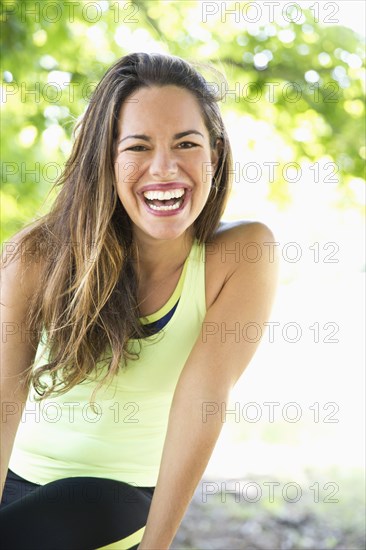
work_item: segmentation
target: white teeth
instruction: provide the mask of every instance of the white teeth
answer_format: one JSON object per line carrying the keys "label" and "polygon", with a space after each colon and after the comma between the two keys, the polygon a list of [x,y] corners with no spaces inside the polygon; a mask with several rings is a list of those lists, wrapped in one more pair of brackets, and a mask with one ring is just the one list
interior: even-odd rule
{"label": "white teeth", "polygon": [[166,205],[160,206],[156,206],[152,204],[148,204],[149,208],[151,208],[155,210],[172,210],[180,208],[181,202],[180,200],[179,203],[175,203],[174,205],[164,206]]}
{"label": "white teeth", "polygon": [[146,198],[151,200],[155,199],[160,200],[168,200],[174,198],[178,198],[184,195],[185,190],[183,188],[181,189],[176,189],[169,191],[147,191],[142,194],[146,197]]}

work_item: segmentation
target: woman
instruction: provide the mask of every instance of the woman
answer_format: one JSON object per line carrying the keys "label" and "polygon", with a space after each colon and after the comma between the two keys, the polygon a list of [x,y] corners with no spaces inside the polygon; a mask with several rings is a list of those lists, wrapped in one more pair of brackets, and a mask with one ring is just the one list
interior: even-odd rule
{"label": "woman", "polygon": [[[213,414],[213,404],[227,403],[230,392],[257,349],[259,338],[246,337],[248,325],[263,326],[270,314],[277,280],[277,262],[264,255],[274,238],[270,230],[261,222],[219,223],[228,198],[232,160],[230,147],[213,88],[190,63],[176,57],[158,54],[133,53],[120,59],[101,80],[79,126],[72,153],[58,186],[63,184],[50,213],[15,236],[16,251],[3,260],[2,354],[3,444],[1,471],[4,493],[0,514],[4,548],[73,549],[117,548],[168,549],[205,469],[223,425],[221,414]],[[255,260],[246,253],[250,246],[260,252]]]}

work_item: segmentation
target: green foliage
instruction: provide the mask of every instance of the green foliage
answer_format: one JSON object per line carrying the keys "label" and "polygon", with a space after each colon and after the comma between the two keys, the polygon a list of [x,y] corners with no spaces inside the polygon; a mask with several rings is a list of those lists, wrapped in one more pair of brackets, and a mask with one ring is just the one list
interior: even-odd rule
{"label": "green foliage", "polygon": [[[1,241],[13,234],[28,221],[47,210],[44,199],[62,168],[70,150],[74,123],[86,107],[90,93],[109,65],[130,51],[162,51],[194,61],[212,64],[226,75],[230,90],[236,90],[236,95],[229,93],[222,105],[223,114],[234,111],[238,117],[245,116],[245,120],[263,121],[270,125],[287,153],[285,158],[278,144],[277,159],[283,161],[316,163],[322,157],[337,165],[341,200],[337,207],[361,209],[349,185],[353,180],[364,177],[365,146],[363,142],[365,104],[362,86],[364,49],[361,37],[348,28],[328,24],[321,26],[314,22],[314,13],[304,11],[301,20],[253,25],[244,20],[237,24],[232,16],[224,21],[220,13],[204,18],[200,1],[84,2],[39,2],[21,0],[2,4],[2,36],[3,46],[2,83],[2,228]],[[290,190],[279,170],[273,181],[268,183],[268,199],[280,207],[291,202]],[[254,148],[262,138],[260,134],[248,135],[244,122],[242,134],[238,139],[238,148]],[[216,77],[208,71],[206,76],[210,81]],[[227,3],[242,6],[248,2]]]}

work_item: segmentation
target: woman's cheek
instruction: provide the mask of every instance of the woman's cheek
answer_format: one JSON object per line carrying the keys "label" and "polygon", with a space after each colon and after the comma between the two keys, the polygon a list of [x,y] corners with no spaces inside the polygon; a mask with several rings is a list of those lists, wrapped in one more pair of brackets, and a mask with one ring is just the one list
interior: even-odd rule
{"label": "woman's cheek", "polygon": [[211,158],[205,155],[206,156],[201,156],[200,159],[197,159],[197,166],[199,166],[200,176],[201,180],[203,184],[211,184],[212,179],[214,172],[213,166],[212,165]]}
{"label": "woman's cheek", "polygon": [[134,175],[136,174],[137,168],[136,163],[125,158],[124,159],[118,158],[115,163],[115,173],[117,181],[122,181],[127,183],[133,180]]}

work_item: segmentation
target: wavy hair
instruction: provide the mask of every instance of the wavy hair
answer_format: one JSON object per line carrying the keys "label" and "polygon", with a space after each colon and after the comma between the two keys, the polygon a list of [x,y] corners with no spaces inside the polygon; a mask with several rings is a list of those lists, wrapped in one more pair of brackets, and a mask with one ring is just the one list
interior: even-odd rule
{"label": "wavy hair", "polygon": [[[25,373],[27,386],[32,383],[40,401],[52,394],[62,394],[97,372],[98,362],[107,360],[107,372],[94,391],[93,395],[107,379],[112,379],[125,364],[127,359],[139,359],[139,353],[131,353],[128,348],[130,338],[139,340],[149,335],[148,328],[140,323],[137,296],[137,280],[133,265],[136,250],[130,220],[117,195],[115,182],[114,165],[119,113],[122,104],[133,92],[143,87],[174,85],[188,90],[197,98],[210,138],[210,147],[214,147],[219,139],[219,159],[206,204],[194,223],[194,235],[201,244],[211,239],[220,222],[229,196],[232,170],[232,153],[218,105],[221,98],[216,86],[208,82],[195,67],[202,67],[225,79],[217,70],[210,66],[187,61],[175,56],[161,54],[133,53],[120,58],[106,73],[97,86],[85,112],[76,125],[73,149],[62,174],[55,184],[60,190],[49,212],[27,226],[12,259],[21,253],[23,261],[34,261],[36,254],[41,260],[39,264],[39,283],[30,303],[27,319],[29,330],[40,336],[45,329],[49,352],[48,363],[34,370],[34,360]],[[50,386],[40,379],[45,373],[53,381]],[[112,354],[108,357],[104,354],[107,350]]]}

